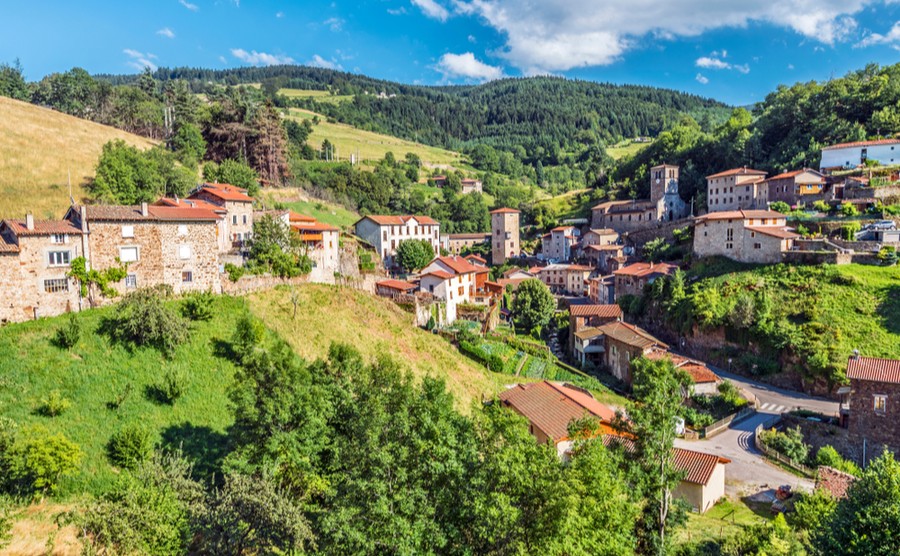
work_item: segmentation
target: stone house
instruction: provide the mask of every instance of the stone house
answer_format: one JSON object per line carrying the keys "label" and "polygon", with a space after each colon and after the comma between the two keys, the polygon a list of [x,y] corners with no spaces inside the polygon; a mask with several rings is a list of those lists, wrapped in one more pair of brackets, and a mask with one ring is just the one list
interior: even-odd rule
{"label": "stone house", "polygon": [[436,256],[440,255],[440,226],[438,222],[427,216],[404,215],[406,216],[370,215],[362,218],[354,224],[356,235],[373,246],[381,258],[386,268],[396,267],[396,250],[400,242],[413,239],[429,241]]}
{"label": "stone house", "polygon": [[476,179],[462,179],[460,183],[461,183],[461,194],[478,193],[483,193],[483,186],[481,181]]}
{"label": "stone house", "polygon": [[120,206],[92,205],[70,208],[65,218],[85,231],[88,257],[92,267],[99,270],[118,265],[120,261],[128,264],[127,277],[120,283],[112,286],[122,294],[130,290],[162,284],[169,284],[176,294],[192,291],[218,291],[221,286],[218,258],[217,223],[220,215],[206,209],[160,206],[151,206],[145,203],[138,206]]}
{"label": "stone house", "polygon": [[460,233],[458,234],[441,235],[442,245],[450,254],[460,255],[464,249],[473,247],[477,245],[487,244],[491,238],[491,233]]}
{"label": "stone house", "polygon": [[869,452],[873,457],[878,455],[877,445],[884,445],[895,451],[900,451],[900,377],[900,360],[874,358],[852,355],[848,361],[846,373],[850,383],[848,428],[850,435],[860,443],[864,441],[870,446]]}
{"label": "stone house", "polygon": [[189,197],[189,199],[199,199],[224,208],[226,212],[226,237],[232,241],[233,246],[239,247],[243,245],[243,242],[250,239],[253,229],[253,199],[248,195],[246,190],[227,184],[207,184],[200,185]]}
{"label": "stone house", "polygon": [[650,198],[630,201],[607,201],[592,208],[591,228],[608,228],[621,233],[647,228],[655,223],[679,220],[687,217],[689,213],[688,205],[681,199],[679,192],[679,166],[664,164],[650,168]]}
{"label": "stone house", "polygon": [[588,279],[588,297],[593,303],[600,304],[610,304],[614,303],[614,278],[611,274],[604,276],[595,276]]}
{"label": "stone house", "polygon": [[781,262],[783,253],[792,249],[794,240],[800,236],[787,228],[785,215],[770,210],[738,210],[734,211],[713,212],[695,219],[693,250],[695,256],[702,257],[721,255],[740,262],[772,264]]}
{"label": "stone house", "polygon": [[491,218],[491,235],[492,265],[502,265],[510,258],[516,257],[521,251],[520,236],[520,211],[509,208],[500,208],[490,212]]}
{"label": "stone house", "polygon": [[538,278],[548,286],[552,292],[556,294],[581,296],[586,294],[587,288],[587,280],[593,268],[587,266],[571,264],[552,264],[541,268],[538,273]]}
{"label": "stone house", "polygon": [[613,244],[609,245],[589,245],[584,248],[583,255],[589,265],[597,269],[603,274],[609,274],[618,268],[610,263],[614,260],[624,256],[624,246],[620,245]]}
{"label": "stone house", "polygon": [[619,240],[619,234],[614,230],[606,228],[607,229],[590,229],[581,236],[580,246],[582,250],[589,246],[603,246],[617,244]]}
{"label": "stone house", "polygon": [[651,283],[661,276],[666,276],[674,274],[678,267],[674,265],[666,263],[645,263],[641,262],[628,265],[613,271],[615,286],[614,294],[617,302],[623,295],[628,295],[639,296],[643,294],[645,286]]}
{"label": "stone house", "polygon": [[553,229],[542,237],[542,254],[545,259],[557,262],[568,262],[572,257],[572,251],[579,239],[580,231],[576,228],[572,226],[561,226]]}
{"label": "stone house", "polygon": [[157,206],[183,208],[194,208],[208,210],[220,216],[217,223],[217,239],[218,249],[220,253],[227,253],[233,249],[233,243],[229,231],[231,227],[229,223],[228,212],[224,206],[217,205],[200,199],[183,199],[161,198],[151,204]]}
{"label": "stone house", "polygon": [[476,276],[480,269],[462,258],[457,256],[437,257],[420,272],[420,290],[431,294],[445,303],[446,313],[445,323],[450,324],[456,320],[458,305],[472,302],[476,292]]}
{"label": "stone house", "polygon": [[622,310],[618,305],[612,304],[573,304],[569,305],[569,335],[568,352],[573,358],[577,358],[575,351],[575,334],[580,331],[586,328],[600,326],[607,323],[622,320],[623,314]]}
{"label": "stone house", "polygon": [[742,209],[763,209],[767,207],[769,190],[765,182],[766,172],[743,167],[720,172],[706,177],[707,181],[707,208],[710,213],[720,211],[732,211]]}
{"label": "stone house", "polygon": [[765,183],[768,188],[768,203],[782,201],[793,207],[801,203],[806,205],[823,198],[826,185],[826,180],[824,175],[814,170],[803,168],[805,169],[782,173],[767,179]]}
{"label": "stone house", "polygon": [[80,309],[80,294],[77,282],[67,276],[71,262],[76,258],[86,256],[83,229],[67,220],[36,221],[30,213],[24,220],[5,220],[0,223],[0,304],[0,324],[8,322],[18,322],[45,316],[50,316]]}
{"label": "stone house", "polygon": [[657,348],[666,350],[670,347],[639,327],[621,321],[617,321],[594,327],[597,333],[594,339],[602,335],[603,350],[600,359],[604,368],[611,374],[629,386],[633,383],[631,363],[633,359],[647,355]]}

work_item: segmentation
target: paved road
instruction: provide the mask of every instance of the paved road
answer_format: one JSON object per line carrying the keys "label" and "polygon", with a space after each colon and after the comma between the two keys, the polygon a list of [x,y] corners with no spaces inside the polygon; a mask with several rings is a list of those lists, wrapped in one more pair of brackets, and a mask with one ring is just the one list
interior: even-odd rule
{"label": "paved road", "polygon": [[755,449],[753,436],[755,428],[775,415],[798,408],[806,409],[829,415],[838,414],[838,402],[819,398],[757,382],[750,379],[711,367],[717,374],[756,396],[758,413],[710,439],[696,441],[676,440],[676,446],[722,455],[733,462],[726,467],[726,491],[732,495],[743,496],[789,483],[795,489],[811,489],[814,482],[796,476],[770,463]]}

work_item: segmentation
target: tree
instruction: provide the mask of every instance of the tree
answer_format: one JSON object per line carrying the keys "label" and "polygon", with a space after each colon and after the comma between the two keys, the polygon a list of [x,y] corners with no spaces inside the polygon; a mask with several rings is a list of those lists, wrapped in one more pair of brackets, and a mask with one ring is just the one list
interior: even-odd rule
{"label": "tree", "polygon": [[257,196],[259,191],[259,176],[255,170],[248,165],[240,161],[232,159],[225,159],[221,163],[209,162],[204,165],[203,170],[203,177],[207,182],[229,184],[239,188],[246,189],[251,198]]}
{"label": "tree", "polygon": [[434,250],[431,244],[428,240],[419,239],[401,240],[397,247],[397,257],[401,267],[409,272],[413,272],[423,268],[434,258]]}
{"label": "tree", "polygon": [[28,101],[30,96],[27,84],[24,78],[24,73],[21,64],[17,58],[12,65],[4,63],[0,64],[0,95],[22,101]]}
{"label": "tree", "polygon": [[769,207],[772,210],[779,213],[784,214],[788,213],[791,209],[789,204],[783,201],[776,201],[771,203]]}
{"label": "tree", "polygon": [[190,123],[185,123],[179,127],[172,139],[172,147],[181,163],[187,165],[195,167],[198,162],[202,159],[206,152],[206,142],[199,127]]}
{"label": "tree", "polygon": [[846,498],[839,501],[830,517],[824,520],[821,527],[812,531],[813,545],[820,553],[839,556],[864,555],[892,555],[900,552],[900,465],[887,450],[869,465],[858,480],[854,481],[848,490]]}
{"label": "tree", "polygon": [[287,145],[287,138],[284,126],[282,125],[281,116],[269,100],[257,110],[253,125],[255,131],[249,153],[249,163],[258,173],[261,179],[274,184],[281,184],[288,173],[288,168],[286,155]]}
{"label": "tree", "polygon": [[517,328],[536,334],[550,322],[557,303],[548,287],[541,281],[537,279],[528,279],[519,284],[512,307],[513,318]]}
{"label": "tree", "polygon": [[77,469],[82,458],[82,452],[78,445],[72,442],[61,433],[52,433],[42,425],[33,425],[21,429],[7,440],[0,439],[0,470],[4,471],[5,481],[11,484],[13,488],[27,494],[34,493],[51,493],[55,491],[61,478],[71,474]]}
{"label": "tree", "polygon": [[196,184],[195,174],[186,168],[176,165],[174,155],[159,146],[143,152],[121,140],[113,140],[104,145],[97,167],[95,177],[89,187],[94,196],[102,200],[115,203],[132,204],[155,201],[159,196],[168,194],[183,196]]}
{"label": "tree", "polygon": [[850,217],[857,216],[859,215],[859,211],[856,206],[851,203],[843,203],[840,207],[840,211],[843,216]]}
{"label": "tree", "polygon": [[676,421],[683,408],[684,399],[690,380],[683,372],[676,369],[670,359],[652,360],[641,358],[632,361],[633,390],[636,401],[628,405],[629,422],[622,424],[623,428],[634,436],[635,450],[631,455],[639,476],[638,488],[647,501],[638,529],[638,546],[643,553],[664,555],[672,542],[666,534],[670,526],[677,525],[683,518],[683,511],[673,502],[672,493],[684,475],[675,468],[673,450],[676,433]]}
{"label": "tree", "polygon": [[293,277],[309,273],[311,269],[311,262],[305,254],[301,253],[302,244],[298,236],[286,224],[270,215],[264,215],[264,217],[254,220],[253,233],[250,246],[250,259],[253,267],[263,272],[269,272],[282,277]]}
{"label": "tree", "polygon": [[171,355],[178,345],[186,341],[189,335],[188,321],[165,304],[161,290],[154,288],[143,288],[130,293],[119,303],[116,315],[107,328],[114,339],[139,346],[153,347],[166,355]]}

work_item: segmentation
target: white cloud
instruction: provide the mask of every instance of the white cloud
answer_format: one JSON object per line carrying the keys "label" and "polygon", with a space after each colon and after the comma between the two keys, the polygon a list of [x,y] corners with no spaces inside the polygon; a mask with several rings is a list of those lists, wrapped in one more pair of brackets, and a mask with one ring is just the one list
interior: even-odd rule
{"label": "white cloud", "polygon": [[126,48],[122,51],[131,59],[125,63],[129,66],[138,71],[142,71],[146,68],[150,68],[153,72],[159,67],[150,60],[158,58],[153,54],[149,53],[144,53],[131,49]]}
{"label": "white cloud", "polygon": [[331,17],[323,22],[324,25],[328,26],[331,31],[336,32],[341,31],[345,20],[337,17]]}
{"label": "white cloud", "polygon": [[290,64],[295,63],[294,59],[288,56],[278,55],[254,51],[249,52],[243,49],[232,49],[231,54],[239,60],[245,63],[256,66],[264,66]]}
{"label": "white cloud", "polygon": [[445,21],[449,18],[449,13],[448,9],[438,3],[434,0],[411,0],[414,5],[420,8],[425,15],[431,18],[437,19],[441,21]]}
{"label": "white cloud", "polygon": [[501,68],[489,65],[477,60],[472,52],[467,52],[462,54],[457,54],[447,53],[442,56],[435,68],[447,77],[460,77],[482,81],[497,79],[503,76],[503,72]]}
{"label": "white cloud", "polygon": [[170,39],[174,39],[176,35],[172,29],[168,27],[164,27],[164,28],[158,30],[156,33],[157,34]]}
{"label": "white cloud", "polygon": [[857,26],[852,16],[878,0],[740,0],[725,2],[718,0],[684,0],[677,2],[663,2],[659,0],[540,0],[454,0],[455,12],[477,17],[506,37],[506,43],[500,55],[525,73],[542,73],[568,70],[573,68],[611,64],[649,36],[658,39],[697,36],[712,29],[742,28],[756,21],[790,29],[808,39],[828,45],[847,39]]}
{"label": "white cloud", "polygon": [[787,67],[788,70],[794,70],[795,68],[796,67],[792,64],[788,64]]}
{"label": "white cloud", "polygon": [[733,68],[734,69],[739,72],[743,74],[747,74],[751,71],[748,64],[742,64],[740,65],[734,65]]}
{"label": "white cloud", "polygon": [[218,59],[222,64],[227,64],[227,59],[223,56],[219,55]]}
{"label": "white cloud", "polygon": [[854,46],[856,47],[867,47],[877,45],[892,45],[896,46],[900,41],[900,22],[898,20],[886,34],[871,33],[861,41]]}
{"label": "white cloud", "polygon": [[470,34],[467,38],[468,42],[473,43],[473,44],[477,42],[477,40],[475,36]]}
{"label": "white cloud", "polygon": [[715,58],[705,57],[701,57],[696,60],[695,65],[698,67],[712,69],[731,69],[731,64]]}
{"label": "white cloud", "polygon": [[387,12],[391,15],[402,15],[407,13],[406,8],[402,6],[398,8],[391,8],[387,9]]}
{"label": "white cloud", "polygon": [[317,54],[315,54],[310,61],[308,61],[306,65],[328,69],[337,70],[343,69],[340,64],[333,60],[328,60]]}
{"label": "white cloud", "polygon": [[709,83],[709,79],[701,74],[702,73],[698,73],[695,78],[698,82],[704,85],[708,84]]}
{"label": "white cloud", "polygon": [[186,0],[179,0],[179,3],[184,7],[191,11],[195,12],[199,10],[199,6],[196,5],[191,3]]}

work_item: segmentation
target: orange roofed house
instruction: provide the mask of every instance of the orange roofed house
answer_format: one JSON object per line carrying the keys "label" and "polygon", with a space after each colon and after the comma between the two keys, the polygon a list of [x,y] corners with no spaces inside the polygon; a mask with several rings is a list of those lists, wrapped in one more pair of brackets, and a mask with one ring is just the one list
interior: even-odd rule
{"label": "orange roofed house", "polygon": [[781,262],[783,253],[792,249],[794,240],[800,236],[787,227],[785,215],[769,210],[733,210],[735,211],[712,212],[696,219],[693,244],[693,252],[698,257],[706,257],[716,255],[723,256],[739,262],[772,264]]}
{"label": "orange roofed house", "polygon": [[768,187],[765,181],[766,172],[742,167],[721,172],[707,176],[707,203],[709,212],[724,211],[730,211],[742,209],[766,209],[768,200]]}
{"label": "orange roofed house", "polygon": [[248,195],[246,190],[227,184],[211,184],[207,183],[200,186],[190,195],[188,199],[200,200],[220,207],[226,211],[225,226],[225,236],[236,246],[240,246],[251,237],[253,229],[253,199]]}
{"label": "orange roofed house", "polygon": [[656,279],[661,276],[666,276],[674,274],[678,267],[674,265],[666,263],[645,263],[641,262],[632,264],[618,269],[613,272],[614,278],[614,295],[617,302],[623,295],[631,295],[638,296],[642,295],[645,286],[652,283]]}
{"label": "orange roofed house", "polygon": [[362,218],[354,224],[356,235],[373,246],[383,261],[386,268],[394,267],[397,247],[401,241],[413,239],[429,241],[436,256],[440,254],[440,227],[438,222],[427,216],[416,216],[412,215],[400,216],[370,215]]}
{"label": "orange roofed house", "polygon": [[[587,391],[568,384],[543,381],[535,383],[516,385],[499,394],[499,402],[521,415],[528,421],[529,430],[539,443],[549,443],[556,447],[557,453],[561,459],[568,459],[571,455],[572,442],[569,436],[569,427],[572,422],[584,418],[592,418],[599,421],[604,443],[624,442],[627,447],[634,447],[630,440],[620,437],[612,425],[616,417],[614,410],[599,402]],[[685,473],[685,477],[673,494],[677,497],[683,498],[697,511],[705,511],[724,495],[725,472],[724,467],[730,460],[713,455],[675,447],[673,456],[676,468]]]}
{"label": "orange roofed house", "polygon": [[475,298],[477,274],[482,271],[484,267],[475,266],[464,258],[457,256],[437,257],[420,271],[420,290],[431,294],[444,302],[445,306],[444,324],[450,324],[456,320],[457,306],[462,303],[470,303]]}

